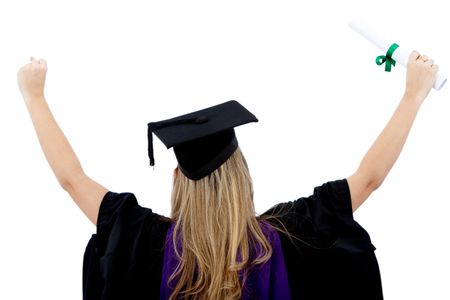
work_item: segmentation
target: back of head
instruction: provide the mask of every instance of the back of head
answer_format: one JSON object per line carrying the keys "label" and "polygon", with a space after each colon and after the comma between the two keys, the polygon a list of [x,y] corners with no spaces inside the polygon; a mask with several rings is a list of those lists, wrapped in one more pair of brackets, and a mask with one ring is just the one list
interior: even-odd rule
{"label": "back of head", "polygon": [[[172,217],[175,223],[173,239],[175,250],[179,259],[179,264],[171,278],[176,285],[171,299],[176,299],[180,296],[196,299],[240,299],[242,288],[246,277],[245,273],[250,266],[266,262],[273,252],[270,245],[259,226],[255,214],[252,182],[246,161],[238,147],[235,152],[217,169],[209,175],[199,180],[191,180],[180,172],[175,176],[172,197]],[[255,248],[260,250],[254,253]]]}

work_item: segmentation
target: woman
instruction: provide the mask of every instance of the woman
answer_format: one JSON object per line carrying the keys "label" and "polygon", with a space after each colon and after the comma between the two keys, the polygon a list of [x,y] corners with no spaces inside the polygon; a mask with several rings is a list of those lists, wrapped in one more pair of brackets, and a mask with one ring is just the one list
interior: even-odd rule
{"label": "woman", "polygon": [[129,193],[118,194],[109,191],[84,173],[79,161],[51,114],[44,97],[46,61],[33,59],[18,71],[18,83],[45,155],[59,182],[90,220],[97,225],[97,233],[92,236],[86,249],[83,270],[83,299],[382,299],[381,281],[377,262],[368,233],[352,219],[352,214],[384,180],[400,153],[418,111],[434,83],[438,68],[430,58],[413,51],[408,60],[405,92],[393,116],[367,153],[355,173],[346,179],[329,182],[315,189],[313,195],[292,202],[279,204],[259,217],[255,216],[251,180],[245,160],[237,144],[234,127],[258,120],[235,100],[176,118],[149,124],[149,157],[153,165],[152,133],[156,134],[168,147],[173,147],[178,161],[174,174],[171,219],[162,217],[138,205],[135,196]]}

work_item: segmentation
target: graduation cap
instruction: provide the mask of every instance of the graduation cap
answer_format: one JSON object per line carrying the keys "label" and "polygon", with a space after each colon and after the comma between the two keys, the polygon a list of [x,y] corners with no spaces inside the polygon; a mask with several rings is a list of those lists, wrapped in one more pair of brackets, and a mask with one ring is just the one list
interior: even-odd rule
{"label": "graduation cap", "polygon": [[152,122],[148,124],[148,153],[150,160],[150,165],[154,166],[153,142],[152,133],[154,133],[165,145],[168,149],[173,147],[178,162],[178,166],[185,176],[193,180],[198,180],[208,175],[221,166],[234,152],[238,148],[238,144],[235,134],[234,127],[251,122],[256,122],[259,120],[237,101],[232,100],[218,105],[170,119],[157,122]]}

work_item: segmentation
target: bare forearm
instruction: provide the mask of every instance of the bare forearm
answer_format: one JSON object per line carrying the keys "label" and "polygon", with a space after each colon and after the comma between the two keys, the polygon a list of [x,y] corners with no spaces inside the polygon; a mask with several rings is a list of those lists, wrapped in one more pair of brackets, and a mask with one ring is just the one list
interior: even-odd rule
{"label": "bare forearm", "polygon": [[84,174],[80,162],[53,116],[48,106],[44,96],[44,90],[47,68],[47,62],[43,59],[37,60],[32,57],[29,63],[25,64],[18,72],[18,84],[31,118],[41,146],[49,164],[61,185],[70,195],[86,216],[96,225],[97,217],[101,201],[107,192],[107,189]]}
{"label": "bare forearm", "polygon": [[27,107],[37,134],[40,144],[48,162],[59,182],[65,189],[68,186],[70,178],[83,173],[80,163],[77,157],[65,136],[55,120],[44,97],[40,97],[26,102]]}
{"label": "bare forearm", "polygon": [[360,207],[373,191],[379,187],[384,180],[399,156],[408,136],[420,106],[428,95],[436,79],[436,75],[438,71],[438,66],[430,59],[425,55],[420,55],[417,51],[413,51],[410,55],[408,61],[406,79],[405,93],[392,117],[384,129],[364,157],[357,171],[347,179],[349,186],[353,211]]}
{"label": "bare forearm", "polygon": [[413,97],[405,94],[389,122],[370,148],[360,164],[359,169],[361,171],[369,176],[368,181],[372,188],[375,189],[379,187],[384,180],[399,156],[408,136],[409,133],[422,102],[417,100]]}

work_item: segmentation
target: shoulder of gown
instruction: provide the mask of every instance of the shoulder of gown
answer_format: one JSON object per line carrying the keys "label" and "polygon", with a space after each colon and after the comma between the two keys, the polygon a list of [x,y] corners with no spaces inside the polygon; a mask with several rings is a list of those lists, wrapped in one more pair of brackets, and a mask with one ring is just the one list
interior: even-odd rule
{"label": "shoulder of gown", "polygon": [[311,196],[276,205],[261,216],[277,228],[281,228],[280,237],[287,268],[289,281],[294,299],[383,299],[380,274],[377,260],[374,252],[375,248],[372,243],[368,232],[354,220],[352,211],[350,191],[346,179],[328,182],[315,188]]}
{"label": "shoulder of gown", "polygon": [[152,299],[159,297],[159,290],[166,233],[171,224],[170,219],[154,213],[151,209],[140,206],[132,193],[120,193],[108,192],[104,197],[100,206],[97,225],[97,233],[92,236],[85,250],[83,268],[83,299],[119,299],[121,294],[124,298],[133,299],[140,299],[145,296]]}

